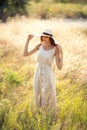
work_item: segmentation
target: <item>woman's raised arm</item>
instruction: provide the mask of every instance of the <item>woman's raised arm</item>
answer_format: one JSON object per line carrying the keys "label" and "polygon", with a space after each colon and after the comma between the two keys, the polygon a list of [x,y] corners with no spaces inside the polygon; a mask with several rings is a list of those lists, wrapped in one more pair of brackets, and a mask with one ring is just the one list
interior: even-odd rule
{"label": "woman's raised arm", "polygon": [[28,51],[29,44],[30,40],[35,36],[31,34],[29,34],[24,48],[23,56],[29,56],[35,53],[39,48],[39,47],[41,44],[36,45],[34,48]]}

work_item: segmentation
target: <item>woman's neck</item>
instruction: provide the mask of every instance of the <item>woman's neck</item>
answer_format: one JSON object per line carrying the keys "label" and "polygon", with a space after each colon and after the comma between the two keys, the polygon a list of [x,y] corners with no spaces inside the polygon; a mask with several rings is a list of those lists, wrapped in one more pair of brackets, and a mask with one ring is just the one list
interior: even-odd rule
{"label": "woman's neck", "polygon": [[50,43],[44,43],[43,41],[42,46],[43,48],[47,50],[52,49],[54,46]]}
{"label": "woman's neck", "polygon": [[52,47],[51,43],[49,41],[48,43],[44,42],[43,41],[43,46],[48,47]]}

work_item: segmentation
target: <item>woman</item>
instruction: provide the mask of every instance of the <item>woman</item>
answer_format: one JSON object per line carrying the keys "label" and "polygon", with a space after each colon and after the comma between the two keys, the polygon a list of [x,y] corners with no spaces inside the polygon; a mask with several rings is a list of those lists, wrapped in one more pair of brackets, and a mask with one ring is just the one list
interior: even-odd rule
{"label": "woman", "polygon": [[56,91],[55,82],[52,69],[51,66],[53,62],[54,56],[55,58],[55,59],[57,67],[59,70],[62,69],[63,56],[62,49],[59,45],[55,43],[55,39],[53,37],[52,31],[49,29],[45,29],[47,30],[44,30],[40,36],[41,36],[41,43],[35,46],[33,50],[28,51],[29,41],[35,36],[31,34],[29,34],[29,35],[26,42],[24,49],[24,51],[23,55],[25,56],[29,56],[33,54],[38,51],[37,58],[38,64],[34,77],[34,90],[35,98],[35,102],[38,107],[44,108],[48,109],[46,108],[51,108],[51,109],[56,107]]}

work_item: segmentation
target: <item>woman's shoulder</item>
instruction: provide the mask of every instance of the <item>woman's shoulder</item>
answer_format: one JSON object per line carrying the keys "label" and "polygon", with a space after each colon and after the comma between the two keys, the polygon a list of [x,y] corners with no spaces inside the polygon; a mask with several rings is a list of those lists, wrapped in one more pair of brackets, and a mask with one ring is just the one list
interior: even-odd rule
{"label": "woman's shoulder", "polygon": [[57,50],[62,50],[62,49],[61,45],[57,44],[56,49]]}
{"label": "woman's shoulder", "polygon": [[62,49],[61,45],[57,44],[55,51],[55,55],[61,53],[62,53]]}

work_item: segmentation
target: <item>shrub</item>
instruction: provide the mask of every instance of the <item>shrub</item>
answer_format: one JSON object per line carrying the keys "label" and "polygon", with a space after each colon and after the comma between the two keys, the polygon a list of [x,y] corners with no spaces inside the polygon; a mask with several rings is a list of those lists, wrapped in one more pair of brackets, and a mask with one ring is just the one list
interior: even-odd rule
{"label": "shrub", "polygon": [[21,85],[22,84],[23,76],[22,78],[20,74],[19,76],[19,73],[10,69],[6,69],[5,71],[5,75],[4,79],[5,85],[10,87],[16,85]]}

